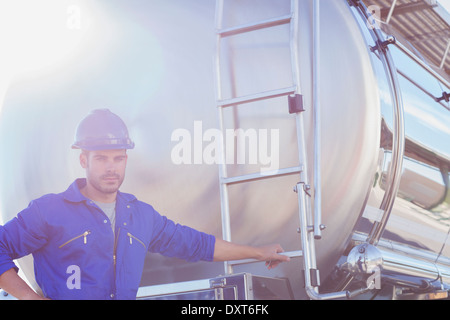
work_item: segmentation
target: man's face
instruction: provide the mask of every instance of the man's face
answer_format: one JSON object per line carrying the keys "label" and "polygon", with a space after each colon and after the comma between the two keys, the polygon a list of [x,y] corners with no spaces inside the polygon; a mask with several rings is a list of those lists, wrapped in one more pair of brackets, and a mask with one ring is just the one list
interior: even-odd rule
{"label": "man's face", "polygon": [[83,152],[80,156],[80,163],[82,167],[86,169],[86,173],[87,183],[91,186],[98,192],[108,194],[117,192],[124,179],[127,160],[126,150],[122,149],[117,150],[106,150]]}

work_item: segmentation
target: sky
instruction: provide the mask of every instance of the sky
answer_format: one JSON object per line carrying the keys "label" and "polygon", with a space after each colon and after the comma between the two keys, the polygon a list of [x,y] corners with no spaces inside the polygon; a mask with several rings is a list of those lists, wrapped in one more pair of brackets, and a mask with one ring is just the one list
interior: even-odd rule
{"label": "sky", "polygon": [[439,1],[444,8],[446,8],[446,9],[450,14],[450,0],[439,0]]}

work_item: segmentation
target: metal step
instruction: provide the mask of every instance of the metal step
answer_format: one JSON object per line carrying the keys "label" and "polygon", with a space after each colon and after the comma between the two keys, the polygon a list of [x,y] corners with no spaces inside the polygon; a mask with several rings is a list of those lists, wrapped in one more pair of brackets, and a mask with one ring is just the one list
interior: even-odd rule
{"label": "metal step", "polygon": [[298,167],[285,168],[277,170],[269,171],[262,173],[254,173],[240,176],[224,178],[221,179],[221,183],[229,185],[260,180],[288,175],[300,173],[302,171],[302,167],[298,166]]}
{"label": "metal step", "polygon": [[295,93],[297,88],[295,86],[291,87],[285,88],[280,89],[267,91],[258,93],[230,99],[220,100],[217,103],[218,107],[226,108],[227,107],[243,104],[264,100],[270,99],[278,97],[290,95]]}
{"label": "metal step", "polygon": [[[235,260],[229,261],[229,264],[234,266],[237,265],[251,264],[252,263],[260,262],[260,261],[253,259],[244,259],[242,260]],[[300,250],[296,251],[293,251],[280,253],[280,255],[288,256],[288,257],[292,258],[303,257],[303,252]]]}
{"label": "metal step", "polygon": [[[294,298],[288,278],[263,277],[247,273],[230,274],[213,278],[191,281],[149,286],[139,288],[137,295],[137,300],[237,300],[241,301],[246,300],[290,300]],[[211,317],[213,312],[208,315]]]}
{"label": "metal step", "polygon": [[225,28],[217,31],[217,34],[222,37],[226,37],[245,33],[272,27],[285,24],[289,24],[292,18],[292,15],[284,15],[284,16],[273,18],[258,22],[254,23],[245,24],[233,27]]}

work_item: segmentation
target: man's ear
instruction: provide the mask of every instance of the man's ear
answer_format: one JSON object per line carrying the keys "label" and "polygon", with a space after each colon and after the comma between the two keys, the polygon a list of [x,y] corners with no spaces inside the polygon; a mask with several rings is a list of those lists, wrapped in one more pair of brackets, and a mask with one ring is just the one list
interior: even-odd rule
{"label": "man's ear", "polygon": [[86,153],[82,152],[80,155],[80,164],[82,168],[86,169],[87,167],[88,162],[87,155]]}

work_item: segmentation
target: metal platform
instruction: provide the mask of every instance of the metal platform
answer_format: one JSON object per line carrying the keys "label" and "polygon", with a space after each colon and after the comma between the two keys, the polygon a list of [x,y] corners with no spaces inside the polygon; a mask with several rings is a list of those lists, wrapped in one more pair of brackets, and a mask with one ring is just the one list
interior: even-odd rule
{"label": "metal platform", "polygon": [[386,33],[394,35],[404,45],[417,50],[419,54],[431,65],[448,79],[450,79],[450,15],[444,7],[436,0],[362,0],[373,13],[379,16],[378,24]]}
{"label": "metal platform", "polygon": [[176,283],[164,285],[141,287],[138,293],[138,300],[293,300],[293,294],[288,279],[284,278],[274,278],[257,276],[247,273],[236,274],[201,280]]}

